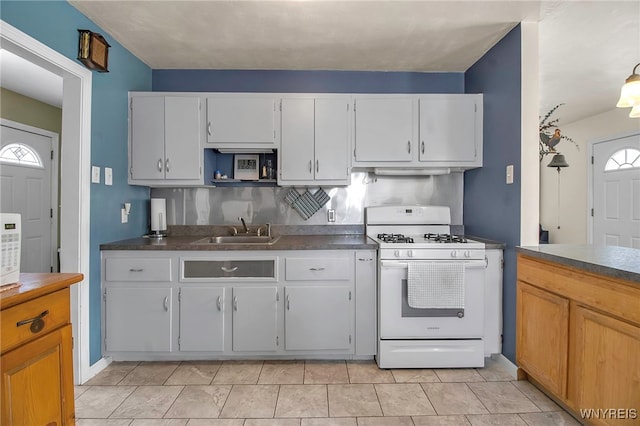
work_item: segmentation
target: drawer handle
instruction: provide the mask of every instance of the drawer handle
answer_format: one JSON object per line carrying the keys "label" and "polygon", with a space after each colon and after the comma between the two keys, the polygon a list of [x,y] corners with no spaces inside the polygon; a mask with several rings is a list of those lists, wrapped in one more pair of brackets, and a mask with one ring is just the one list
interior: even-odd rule
{"label": "drawer handle", "polygon": [[19,327],[31,323],[30,330],[34,334],[39,332],[43,329],[45,324],[43,318],[50,313],[47,309],[36,317],[30,319],[22,320],[16,323],[16,326]]}
{"label": "drawer handle", "polygon": [[132,272],[143,272],[144,269],[140,268],[130,268],[129,271]]}
{"label": "drawer handle", "polygon": [[236,272],[234,271],[238,270],[238,266],[237,266],[230,268],[223,266],[222,265],[221,270],[228,273],[231,272]]}
{"label": "drawer handle", "polygon": [[309,268],[310,271],[322,271],[326,269],[323,267],[319,267],[321,268]]}

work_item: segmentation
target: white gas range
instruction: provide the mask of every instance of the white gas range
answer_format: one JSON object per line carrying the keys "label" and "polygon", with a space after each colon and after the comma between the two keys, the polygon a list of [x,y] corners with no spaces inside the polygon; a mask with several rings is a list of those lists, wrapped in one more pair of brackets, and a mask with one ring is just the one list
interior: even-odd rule
{"label": "white gas range", "polygon": [[450,234],[450,209],[443,206],[378,206],[366,208],[366,235],[378,242],[378,353],[376,359],[380,368],[444,368],[484,366],[483,332],[485,272],[486,267],[485,248],[483,243]]}

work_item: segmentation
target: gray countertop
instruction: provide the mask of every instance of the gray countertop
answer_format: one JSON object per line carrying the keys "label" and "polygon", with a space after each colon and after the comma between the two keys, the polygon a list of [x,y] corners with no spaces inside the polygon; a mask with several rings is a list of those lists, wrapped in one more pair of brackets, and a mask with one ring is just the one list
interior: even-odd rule
{"label": "gray countertop", "polygon": [[612,246],[579,245],[559,244],[546,244],[537,246],[516,247],[519,253],[573,267],[593,273],[634,282],[640,284],[640,249]]}
{"label": "gray countertop", "polygon": [[506,248],[506,244],[501,242],[491,240],[483,238],[470,235],[464,235],[464,237],[473,240],[484,243],[485,245],[485,249],[489,250],[490,249],[500,249],[504,250]]}
{"label": "gray countertop", "polygon": [[161,239],[142,237],[112,242],[100,245],[100,250],[190,250],[205,251],[228,250],[345,250],[374,250],[378,248],[377,243],[362,234],[332,234],[328,235],[283,235],[272,245],[260,244],[193,244],[194,241],[202,239],[202,235],[195,235],[187,236],[183,235],[166,237]]}

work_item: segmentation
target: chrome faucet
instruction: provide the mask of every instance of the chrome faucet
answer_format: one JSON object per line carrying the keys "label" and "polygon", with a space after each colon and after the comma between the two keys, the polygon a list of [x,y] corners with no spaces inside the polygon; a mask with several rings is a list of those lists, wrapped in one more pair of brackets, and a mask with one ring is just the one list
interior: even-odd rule
{"label": "chrome faucet", "polygon": [[[268,222],[267,224],[258,226],[257,231],[257,235],[260,236],[265,236],[269,237],[271,236],[270,225]],[[266,234],[263,234],[263,232],[266,232]]]}

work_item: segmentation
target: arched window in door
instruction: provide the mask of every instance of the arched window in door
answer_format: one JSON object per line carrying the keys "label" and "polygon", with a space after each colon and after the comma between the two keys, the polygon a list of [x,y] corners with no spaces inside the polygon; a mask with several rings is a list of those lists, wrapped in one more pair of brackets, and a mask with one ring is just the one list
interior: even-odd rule
{"label": "arched window in door", "polygon": [[613,154],[608,160],[605,166],[605,171],[612,171],[624,169],[635,168],[640,168],[640,150],[632,148],[626,148],[618,151]]}
{"label": "arched window in door", "polygon": [[18,143],[12,143],[7,145],[0,150],[0,162],[5,163],[42,168],[45,167],[44,166],[40,157],[36,151],[27,145]]}

